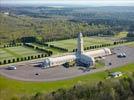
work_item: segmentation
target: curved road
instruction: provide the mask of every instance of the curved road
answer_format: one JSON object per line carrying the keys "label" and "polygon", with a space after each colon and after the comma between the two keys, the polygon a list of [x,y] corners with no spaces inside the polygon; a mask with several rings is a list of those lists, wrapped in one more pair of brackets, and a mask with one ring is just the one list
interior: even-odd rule
{"label": "curved road", "polygon": [[[46,69],[42,69],[38,67],[33,67],[35,63],[37,60],[31,61],[21,62],[16,64],[17,69],[15,70],[8,70],[7,71],[6,66],[1,67],[0,70],[0,74],[9,78],[16,79],[16,80],[29,81],[52,81],[63,80],[73,78],[77,76],[79,76],[94,73],[106,70],[107,69],[109,69],[121,66],[129,63],[133,63],[134,61],[134,48],[125,46],[120,46],[122,47],[117,47],[113,49],[114,54],[115,53],[119,53],[122,52],[126,53],[126,58],[118,58],[116,54],[105,57],[105,64],[106,66],[102,68],[98,69],[96,69],[84,72],[76,67],[69,68],[65,68],[62,66],[60,66],[52,68]],[[111,64],[113,65],[109,65],[109,62],[113,63]],[[39,75],[34,75],[37,73],[39,73]]]}

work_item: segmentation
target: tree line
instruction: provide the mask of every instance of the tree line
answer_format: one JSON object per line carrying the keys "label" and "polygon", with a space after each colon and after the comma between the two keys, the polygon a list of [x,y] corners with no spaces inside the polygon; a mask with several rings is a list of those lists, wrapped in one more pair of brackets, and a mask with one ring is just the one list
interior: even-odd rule
{"label": "tree line", "polygon": [[47,94],[45,94],[41,92],[37,92],[35,95],[31,96],[23,96],[19,99],[22,100],[133,100],[134,98],[134,72],[128,77],[124,77],[117,80],[109,80],[101,81],[93,85],[82,83],[84,84],[77,84],[72,87],[68,89],[60,88],[55,91],[53,91]]}

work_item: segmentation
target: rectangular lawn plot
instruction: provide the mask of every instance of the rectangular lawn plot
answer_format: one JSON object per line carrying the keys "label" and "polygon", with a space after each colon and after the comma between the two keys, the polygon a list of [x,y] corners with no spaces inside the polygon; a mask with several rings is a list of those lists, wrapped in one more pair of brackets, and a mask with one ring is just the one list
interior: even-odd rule
{"label": "rectangular lawn plot", "polygon": [[15,57],[1,48],[0,49],[0,60],[9,59],[9,58],[13,58]]}
{"label": "rectangular lawn plot", "polygon": [[31,48],[20,46],[19,47],[15,47],[7,48],[8,50],[12,51],[21,56],[25,56],[33,54],[42,53],[42,52],[37,51]]}
{"label": "rectangular lawn plot", "polygon": [[[67,48],[71,51],[77,47],[77,39],[69,39],[67,40],[62,40],[58,41],[48,42],[48,44],[54,45],[60,47]],[[88,47],[92,45],[106,44],[111,43],[112,43],[112,40],[108,40],[107,38],[107,40],[101,37],[85,37],[83,38],[84,42],[84,47]]]}
{"label": "rectangular lawn plot", "polygon": [[50,47],[42,45],[35,43],[31,43],[32,45],[43,48],[47,50],[53,51],[53,54],[58,54],[65,53],[61,50]]}
{"label": "rectangular lawn plot", "polygon": [[31,48],[26,47],[22,46],[17,46],[19,47],[12,47],[4,48],[0,48],[0,61],[6,60],[10,59],[23,57],[28,56],[30,56],[40,54],[45,52],[43,52],[37,51]]}
{"label": "rectangular lawn plot", "polygon": [[99,44],[97,45],[101,44],[105,44],[112,43],[112,41],[111,40],[107,40],[101,37],[98,37],[94,38],[84,37],[84,45],[85,47],[93,45],[95,45]]}
{"label": "rectangular lawn plot", "polygon": [[74,49],[77,45],[77,43],[76,39],[67,39],[69,40],[65,40],[57,41],[49,42],[47,43],[53,45],[64,48],[68,48],[70,50]]}

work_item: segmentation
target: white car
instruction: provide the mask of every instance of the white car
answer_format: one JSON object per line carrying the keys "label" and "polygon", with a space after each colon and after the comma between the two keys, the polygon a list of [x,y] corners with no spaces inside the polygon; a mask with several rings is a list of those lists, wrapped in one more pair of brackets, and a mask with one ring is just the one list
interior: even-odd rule
{"label": "white car", "polygon": [[126,57],[126,54],[124,53],[122,53],[123,57]]}
{"label": "white car", "polygon": [[116,56],[120,58],[126,57],[126,54],[124,53],[120,53]]}
{"label": "white car", "polygon": [[9,66],[8,69],[9,70],[16,70],[16,67],[12,65],[13,66]]}
{"label": "white car", "polygon": [[117,54],[117,57],[121,58],[123,56],[122,53],[118,53],[120,54]]}

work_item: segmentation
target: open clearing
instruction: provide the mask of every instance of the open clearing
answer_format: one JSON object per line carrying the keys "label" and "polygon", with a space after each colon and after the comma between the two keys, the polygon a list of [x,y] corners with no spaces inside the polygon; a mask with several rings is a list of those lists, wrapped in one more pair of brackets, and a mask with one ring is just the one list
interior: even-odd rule
{"label": "open clearing", "polygon": [[[115,40],[115,38],[103,37],[105,38],[101,37],[86,37],[82,38],[84,39],[84,47],[88,47],[92,45],[106,44],[111,43]],[[53,45],[60,47],[66,48],[70,50],[68,51],[71,51],[76,48],[77,44],[77,39],[76,38],[74,39],[70,39],[57,41],[49,42],[47,43]]]}
{"label": "open clearing", "polygon": [[16,47],[12,47],[4,48],[0,48],[0,61],[6,60],[10,59],[23,57],[28,56],[36,55],[42,53],[42,52],[26,47],[22,46],[18,46]]}

